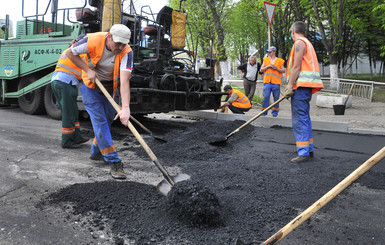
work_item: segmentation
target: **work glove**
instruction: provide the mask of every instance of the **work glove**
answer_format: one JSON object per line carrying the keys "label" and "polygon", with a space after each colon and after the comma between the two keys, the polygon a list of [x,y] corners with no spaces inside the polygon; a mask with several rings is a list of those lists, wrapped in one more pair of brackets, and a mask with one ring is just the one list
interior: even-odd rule
{"label": "work glove", "polygon": [[294,93],[293,88],[292,90],[292,86],[287,85],[285,88],[285,92],[284,97],[287,99],[291,97]]}

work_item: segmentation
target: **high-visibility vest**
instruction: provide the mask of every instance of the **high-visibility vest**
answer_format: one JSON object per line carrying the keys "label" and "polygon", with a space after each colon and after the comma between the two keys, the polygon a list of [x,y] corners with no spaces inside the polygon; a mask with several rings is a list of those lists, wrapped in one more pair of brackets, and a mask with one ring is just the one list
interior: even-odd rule
{"label": "high-visibility vest", "polygon": [[[306,53],[303,57],[302,61],[301,68],[298,78],[293,86],[293,91],[299,87],[305,87],[312,88],[312,92],[313,94],[320,90],[324,87],[320,77],[319,67],[317,57],[314,49],[312,45],[309,40],[303,37],[297,39],[304,42],[306,46]],[[289,56],[287,74],[287,81],[289,81],[290,77],[291,70],[294,65],[293,61],[294,63],[295,43],[292,48]]]}
{"label": "high-visibility vest", "polygon": [[[278,71],[271,68],[265,70],[264,75],[264,79],[263,77],[264,83],[268,83],[277,84],[281,85],[283,74]],[[275,62],[273,64],[277,66],[277,68],[282,69],[282,68],[284,64],[284,60],[280,58],[276,58]],[[271,59],[270,57],[266,57],[264,58],[263,59],[264,65],[267,66],[271,64]]]}
{"label": "high-visibility vest", "polygon": [[[66,49],[61,55],[56,66],[55,71],[59,71],[75,75],[78,80],[80,81],[82,78],[82,70],[79,68],[67,57],[66,52],[69,49]],[[83,57],[82,55],[81,57]]]}
{"label": "high-visibility vest", "polygon": [[230,93],[230,98],[234,92],[236,94],[238,95],[238,98],[233,102],[232,103],[233,106],[238,108],[242,108],[246,109],[251,108],[251,103],[248,97],[238,90],[237,89],[233,89],[231,95]]}
{"label": "high-visibility vest", "polygon": [[[97,64],[100,60],[103,54],[105,46],[107,32],[98,32],[100,33],[87,34],[88,39],[87,43],[88,53],[86,57],[84,57],[86,63],[89,68],[94,70]],[[113,75],[113,86],[114,96],[117,89],[120,77],[120,69],[121,61],[124,56],[131,51],[131,47],[127,44],[123,50],[118,54],[116,54],[115,59]],[[87,77],[87,75],[85,71],[82,72],[82,77],[85,85],[93,90],[95,88],[95,84],[90,81]]]}

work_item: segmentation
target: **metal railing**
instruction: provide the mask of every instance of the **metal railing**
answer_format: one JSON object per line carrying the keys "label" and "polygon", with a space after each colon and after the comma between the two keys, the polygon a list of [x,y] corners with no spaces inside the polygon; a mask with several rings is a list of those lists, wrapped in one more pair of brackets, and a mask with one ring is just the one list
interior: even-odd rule
{"label": "metal railing", "polygon": [[324,89],[322,89],[322,91],[327,92],[343,94],[348,94],[349,90],[354,82],[354,86],[351,93],[352,96],[365,99],[371,101],[372,101],[373,93],[375,84],[376,85],[380,85],[385,86],[385,83],[381,82],[369,81],[349,79],[336,78],[332,78],[336,82],[337,86],[330,86],[331,81],[331,78],[329,78],[325,77],[321,78],[324,84]]}
{"label": "metal railing", "polygon": [[[335,82],[336,82],[337,86],[330,86],[330,82],[331,78],[326,77],[322,77],[321,79],[325,87],[320,91],[325,92],[343,94],[347,95],[353,83],[355,84],[352,90],[351,95],[358,98],[362,98],[369,101],[372,101],[373,93],[375,85],[380,86],[385,86],[385,82],[366,81],[362,80],[346,79],[338,78],[334,78]],[[224,80],[223,85],[227,84],[234,85],[239,87],[243,87],[243,80],[239,80],[233,79],[235,80]],[[263,84],[263,80],[258,80],[256,84]],[[282,86],[286,85],[286,81],[282,81]]]}

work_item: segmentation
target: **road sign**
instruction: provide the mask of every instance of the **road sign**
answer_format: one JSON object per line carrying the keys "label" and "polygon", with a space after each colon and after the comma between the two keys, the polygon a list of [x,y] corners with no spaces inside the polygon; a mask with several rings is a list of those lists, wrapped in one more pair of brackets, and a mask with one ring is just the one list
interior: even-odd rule
{"label": "road sign", "polygon": [[276,6],[277,5],[272,3],[266,2],[264,2],[264,5],[268,20],[269,24],[269,26],[271,26]]}

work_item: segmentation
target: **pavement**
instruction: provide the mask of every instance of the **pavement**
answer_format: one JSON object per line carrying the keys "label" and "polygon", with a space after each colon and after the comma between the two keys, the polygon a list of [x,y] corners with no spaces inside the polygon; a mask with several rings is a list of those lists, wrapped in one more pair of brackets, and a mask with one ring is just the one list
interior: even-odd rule
{"label": "pavement", "polygon": [[[352,106],[347,108],[346,109],[344,115],[335,115],[334,110],[330,108],[321,107],[317,106],[317,96],[326,94],[322,92],[314,93],[311,103],[310,115],[312,122],[313,130],[317,130],[335,132],[377,135],[385,135],[385,103],[379,102],[370,102],[370,101],[355,97],[352,98]],[[245,115],[237,114],[233,114],[230,110],[226,113],[222,113],[211,110],[186,112],[180,111],[175,112],[176,114],[195,118],[225,120],[243,120],[247,121],[260,113],[261,109],[260,105],[254,103],[251,110],[245,113]],[[253,121],[251,124],[255,126],[268,127],[274,126],[291,127],[292,123],[291,118],[291,103],[287,100],[283,100],[279,105],[280,109],[278,117],[272,117],[270,110],[267,116],[262,116]],[[262,90],[261,88],[257,88],[256,95],[261,96]]]}

